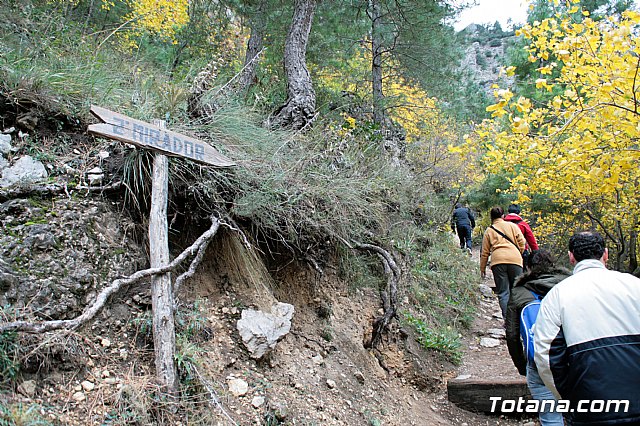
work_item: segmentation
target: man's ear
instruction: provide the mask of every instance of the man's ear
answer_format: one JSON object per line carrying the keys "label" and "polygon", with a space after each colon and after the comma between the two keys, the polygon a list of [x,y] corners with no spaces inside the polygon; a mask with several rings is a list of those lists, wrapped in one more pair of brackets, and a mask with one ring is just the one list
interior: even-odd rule
{"label": "man's ear", "polygon": [[609,249],[605,248],[604,252],[600,260],[606,267],[606,263],[608,259],[608,250]]}
{"label": "man's ear", "polygon": [[572,252],[570,251],[568,253],[570,262],[573,266],[574,265],[577,263],[575,258]]}

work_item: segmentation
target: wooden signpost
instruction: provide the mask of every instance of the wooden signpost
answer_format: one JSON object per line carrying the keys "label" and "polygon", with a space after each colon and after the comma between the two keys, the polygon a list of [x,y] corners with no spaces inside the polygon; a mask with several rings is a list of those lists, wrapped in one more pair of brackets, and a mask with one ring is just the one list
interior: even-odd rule
{"label": "wooden signpost", "polygon": [[[96,106],[91,106],[91,113],[103,122],[90,125],[87,130],[91,133],[156,151],[154,162],[149,226],[150,266],[154,269],[169,264],[167,212],[168,184],[168,160],[165,154],[189,159],[209,165],[220,167],[229,167],[235,165],[232,161],[204,142],[166,129],[164,121],[158,120],[151,124]],[[170,394],[177,395],[178,389],[178,379],[175,364],[175,333],[173,292],[170,273],[153,275],[152,282],[152,297],[153,327],[156,373],[160,385]]]}
{"label": "wooden signpost", "polygon": [[171,131],[159,126],[134,119],[118,113],[96,106],[92,106],[90,112],[104,123],[90,124],[87,131],[100,136],[118,140],[144,148],[155,150],[167,155],[182,157],[206,164],[219,167],[230,167],[236,164],[203,141]]}

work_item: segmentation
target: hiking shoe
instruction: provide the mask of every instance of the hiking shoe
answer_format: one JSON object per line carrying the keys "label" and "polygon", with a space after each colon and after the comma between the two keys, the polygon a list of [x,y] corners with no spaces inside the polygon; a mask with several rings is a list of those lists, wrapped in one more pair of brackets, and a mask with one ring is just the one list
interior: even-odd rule
{"label": "hiking shoe", "polygon": [[472,254],[472,250],[471,248],[467,248],[467,250],[470,257]]}

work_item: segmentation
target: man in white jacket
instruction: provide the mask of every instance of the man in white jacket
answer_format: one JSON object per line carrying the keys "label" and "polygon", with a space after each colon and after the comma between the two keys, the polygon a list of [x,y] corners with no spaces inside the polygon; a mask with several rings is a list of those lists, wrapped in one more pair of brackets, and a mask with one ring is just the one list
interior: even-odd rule
{"label": "man in white jacket", "polygon": [[581,232],[572,236],[569,242],[569,259],[575,267],[572,275],[555,286],[543,299],[534,329],[535,360],[540,376],[548,388],[560,399],[570,401],[570,409],[567,417],[571,425],[586,425],[635,424],[640,423],[640,279],[629,274],[608,270],[605,265],[609,255],[601,235],[595,232]]}

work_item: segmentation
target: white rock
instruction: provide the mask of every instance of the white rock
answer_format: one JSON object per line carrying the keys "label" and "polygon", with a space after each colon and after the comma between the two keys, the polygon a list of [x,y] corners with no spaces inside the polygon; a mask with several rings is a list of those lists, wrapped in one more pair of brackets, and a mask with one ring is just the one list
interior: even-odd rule
{"label": "white rock", "polygon": [[327,379],[326,382],[327,386],[331,389],[334,389],[336,387],[336,383],[335,381],[331,379]]}
{"label": "white rock", "polygon": [[13,165],[2,170],[2,177],[0,180],[0,186],[8,186],[20,182],[33,182],[47,177],[48,175],[45,167],[42,162],[35,160],[31,156],[25,155],[17,160]]}
{"label": "white rock", "polygon": [[90,186],[96,185],[101,184],[104,178],[104,174],[89,174],[87,176],[89,183]]}
{"label": "white rock", "polygon": [[227,385],[228,383],[229,390],[234,396],[239,397],[245,395],[248,391],[248,383],[242,379],[235,378],[228,380]]}
{"label": "white rock", "polygon": [[487,334],[494,338],[505,338],[506,336],[506,330],[502,328],[493,328],[487,330]]}
{"label": "white rock", "polygon": [[294,309],[293,305],[282,303],[278,303],[272,307],[272,313],[267,313],[250,309],[243,310],[241,316],[236,325],[239,333],[252,358],[257,359],[261,358],[275,347],[278,341],[282,339],[290,331],[292,318],[294,313]]}
{"label": "white rock", "polygon": [[34,380],[28,380],[23,382],[18,385],[17,392],[29,398],[34,396],[37,388],[36,383]]}
{"label": "white rock", "polygon": [[103,172],[103,170],[99,167],[95,167],[87,171],[88,176],[90,174],[102,174]]}
{"label": "white rock", "polygon": [[84,390],[88,392],[93,390],[95,388],[95,384],[89,381],[86,380],[82,382],[81,385]]}
{"label": "white rock", "polygon": [[493,338],[488,337],[484,337],[480,339],[480,346],[488,348],[496,347],[500,345],[500,340]]}
{"label": "white rock", "polygon": [[107,338],[105,338],[101,340],[101,345],[104,347],[110,347],[111,345],[111,341]]}
{"label": "white rock", "polygon": [[108,158],[110,155],[111,154],[107,151],[101,150],[100,152],[99,150],[98,156],[99,158],[104,159]]}
{"label": "white rock", "polygon": [[252,402],[251,403],[254,408],[258,408],[263,405],[265,401],[265,397],[263,396],[255,396],[252,400]]}
{"label": "white rock", "polygon": [[464,380],[468,379],[472,377],[472,375],[468,374],[463,374],[465,375],[460,375],[454,378],[454,380]]}
{"label": "white rock", "polygon": [[72,399],[77,402],[81,402],[85,400],[86,398],[84,393],[82,392],[77,392],[72,395]]}
{"label": "white rock", "polygon": [[0,154],[7,154],[11,152],[11,135],[9,134],[0,134]]}
{"label": "white rock", "polygon": [[493,290],[488,286],[484,284],[480,284],[479,287],[479,289],[482,295],[487,298],[490,298],[494,296]]}
{"label": "white rock", "polygon": [[319,354],[311,358],[313,359],[314,364],[318,365],[322,365],[324,362],[324,358]]}

